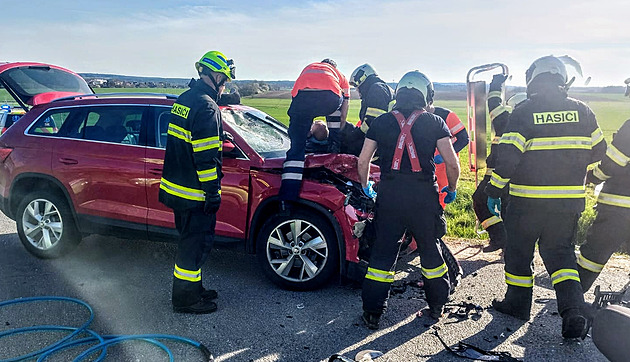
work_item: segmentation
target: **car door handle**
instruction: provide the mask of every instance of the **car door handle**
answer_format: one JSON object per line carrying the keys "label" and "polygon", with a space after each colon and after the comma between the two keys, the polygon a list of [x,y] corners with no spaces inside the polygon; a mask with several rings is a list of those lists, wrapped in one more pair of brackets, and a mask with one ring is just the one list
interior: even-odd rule
{"label": "car door handle", "polygon": [[71,165],[78,164],[78,160],[69,158],[59,158],[59,162],[67,165]]}
{"label": "car door handle", "polygon": [[150,168],[148,171],[149,173],[157,175],[161,175],[163,170],[162,168]]}

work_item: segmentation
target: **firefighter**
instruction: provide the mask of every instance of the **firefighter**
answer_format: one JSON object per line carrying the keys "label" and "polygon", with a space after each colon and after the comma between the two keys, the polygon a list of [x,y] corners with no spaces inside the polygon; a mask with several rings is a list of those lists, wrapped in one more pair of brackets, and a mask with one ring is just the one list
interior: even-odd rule
{"label": "firefighter", "polygon": [[313,63],[305,67],[296,81],[292,90],[292,100],[288,112],[290,119],[288,133],[292,143],[286,154],[286,159],[283,165],[282,181],[279,193],[279,197],[282,202],[282,210],[289,211],[289,202],[297,200],[301,186],[304,164],[306,140],[314,118],[320,116],[327,116],[339,111],[338,120],[333,121],[329,117],[327,124],[329,131],[329,151],[338,151],[340,139],[340,129],[345,124],[348,110],[349,90],[349,84],[347,78],[337,70],[335,62],[329,59],[325,59],[321,62]]}
{"label": "firefighter", "polygon": [[[487,102],[490,117],[495,133],[491,146],[490,153],[486,159],[487,169],[484,177],[473,194],[473,208],[477,218],[480,221],[482,228],[486,230],[489,236],[489,245],[482,250],[485,252],[492,252],[503,248],[506,240],[506,233],[503,221],[499,215],[491,212],[487,206],[487,196],[484,190],[490,179],[491,174],[494,169],[496,161],[498,144],[506,126],[509,118],[509,113],[507,108],[503,105],[502,98],[502,91],[507,75],[503,74],[495,74],[489,86],[489,90]],[[505,201],[506,196],[503,196],[503,201]]]}
{"label": "firefighter", "polygon": [[448,268],[442,256],[438,240],[446,231],[435,177],[433,156],[437,145],[446,165],[449,184],[442,190],[448,193],[445,202],[450,203],[455,199],[459,170],[459,164],[450,140],[451,134],[441,118],[428,112],[423,108],[431,104],[433,96],[433,85],[427,77],[418,71],[411,71],[402,77],[396,89],[396,103],[393,111],[382,115],[373,120],[368,131],[358,162],[359,177],[365,194],[371,197],[375,195],[368,178],[371,160],[376,150],[380,149],[381,161],[381,178],[375,212],[376,237],[362,291],[363,311],[362,319],[369,329],[378,329],[381,315],[385,311],[391,284],[394,280],[395,266],[400,246],[399,241],[405,230],[409,231],[418,243],[421,257],[421,268],[430,314],[435,320],[440,317],[449,294]]}
{"label": "firefighter", "polygon": [[493,307],[498,311],[526,321],[530,316],[534,279],[532,264],[536,242],[556,292],[558,309],[562,319],[562,336],[566,338],[584,338],[590,325],[581,287],[574,249],[574,240],[578,219],[585,206],[584,177],[587,165],[601,159],[605,151],[606,144],[593,112],[586,104],[567,96],[567,74],[565,66],[561,60],[550,55],[535,60],[526,73],[528,99],[513,110],[505,130],[499,142],[496,165],[485,191],[488,196],[488,207],[493,212],[500,210],[501,198],[504,187],[509,183],[510,200],[505,221],[507,240],[504,251],[507,292],[503,300],[493,300]]}
{"label": "firefighter", "polygon": [[361,106],[359,112],[359,121],[356,127],[351,127],[349,124],[344,127],[344,138],[342,145],[341,152],[352,154],[359,156],[362,148],[366,133],[373,119],[387,112],[393,100],[393,91],[378,75],[372,66],[366,63],[356,68],[351,75],[349,81],[350,85],[356,88],[361,99]]}
{"label": "firefighter", "polygon": [[221,114],[216,102],[224,89],[226,82],[236,79],[234,63],[219,51],[209,51],[194,65],[201,79],[191,80],[190,89],[181,94],[172,107],[162,177],[160,187],[159,200],[174,211],[176,227],[180,235],[174,270],[172,301],[174,311],[185,313],[210,313],[216,310],[217,306],[212,300],[217,298],[217,291],[203,289],[201,268],[209,255],[214,239],[217,212],[221,203],[222,125]]}
{"label": "firefighter", "polygon": [[[455,113],[448,109],[441,107],[436,107],[430,104],[427,108],[428,111],[441,117],[445,122],[453,138],[451,138],[456,155],[464,148],[468,145],[469,139],[468,133],[459,117]],[[446,168],[443,162],[443,158],[436,148],[434,156],[435,172],[437,179],[438,189],[442,189],[449,184],[446,173]],[[448,194],[440,192],[440,203],[443,208],[445,207],[444,199]]]}
{"label": "firefighter", "polygon": [[611,255],[618,250],[622,243],[630,239],[630,188],[630,166],[630,119],[624,123],[615,135],[603,159],[587,175],[587,181],[596,184],[604,182],[603,187],[598,196],[596,208],[597,212],[595,220],[588,233],[587,240],[580,248],[580,254],[578,258],[578,269],[583,291],[589,290]]}

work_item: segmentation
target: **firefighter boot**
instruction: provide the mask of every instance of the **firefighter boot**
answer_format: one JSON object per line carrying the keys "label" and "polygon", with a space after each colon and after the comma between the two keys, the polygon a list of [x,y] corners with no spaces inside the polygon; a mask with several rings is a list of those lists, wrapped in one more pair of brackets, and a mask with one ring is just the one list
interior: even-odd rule
{"label": "firefighter boot", "polygon": [[567,339],[574,338],[579,338],[584,339],[586,336],[590,327],[590,319],[588,314],[581,308],[569,308],[561,313],[562,319],[562,336]]}
{"label": "firefighter boot", "polygon": [[206,289],[204,288],[200,295],[201,295],[201,298],[205,300],[213,300],[218,298],[218,294],[216,290],[208,289]]}
{"label": "firefighter boot", "polygon": [[181,313],[202,314],[206,314],[214,312],[217,310],[217,305],[213,302],[209,300],[205,299],[200,299],[199,301],[191,305],[185,306],[177,306],[173,305],[174,312]]}
{"label": "firefighter boot", "polygon": [[533,290],[530,288],[518,287],[509,285],[504,299],[500,301],[496,299],[491,303],[494,309],[502,313],[510,315],[518,319],[526,321],[530,320],[530,316],[532,301],[532,294]]}
{"label": "firefighter boot", "polygon": [[591,287],[599,275],[599,273],[597,273],[587,270],[582,267],[578,265],[578,269],[580,280],[581,286],[584,293],[586,293]]}
{"label": "firefighter boot", "polygon": [[488,232],[490,241],[489,240],[489,245],[483,248],[483,252],[486,253],[493,252],[500,249],[504,247],[507,236],[503,223],[500,223],[489,226],[486,230]]}
{"label": "firefighter boot", "polygon": [[365,311],[364,311],[362,315],[362,319],[364,323],[369,329],[373,330],[377,330],[379,327],[380,318],[381,316],[377,314]]}

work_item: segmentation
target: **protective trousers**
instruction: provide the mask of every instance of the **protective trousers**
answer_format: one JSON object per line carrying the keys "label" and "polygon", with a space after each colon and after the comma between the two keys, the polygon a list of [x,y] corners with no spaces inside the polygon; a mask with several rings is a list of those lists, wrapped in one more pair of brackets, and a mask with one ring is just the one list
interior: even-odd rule
{"label": "protective trousers", "polygon": [[630,240],[630,208],[612,206],[603,204],[598,204],[596,217],[588,232],[587,240],[584,244],[580,246],[580,254],[578,257],[578,269],[582,286],[584,292],[588,291],[601,272],[604,266],[614,252],[618,251],[622,243]]}
{"label": "protective trousers", "polygon": [[513,210],[514,201],[512,198],[509,213],[504,220],[508,238],[505,247],[505,273],[506,283],[510,286],[526,289],[530,300],[533,289],[534,280],[532,265],[536,243],[538,242],[539,251],[556,292],[558,310],[560,314],[570,308],[578,308],[583,306],[584,302],[576,261],[574,244],[579,214],[570,212],[564,213],[546,213],[539,210]]}
{"label": "protective trousers", "polygon": [[182,307],[192,305],[200,300],[203,289],[201,272],[201,268],[207,259],[211,250],[214,240],[216,221],[216,214],[205,214],[202,209],[174,210],[176,227],[180,235],[174,271],[172,297],[172,304],[177,307]]}
{"label": "protective trousers", "polygon": [[406,229],[412,234],[418,244],[421,260],[421,266],[427,303],[431,306],[438,307],[446,304],[450,286],[447,266],[442,256],[436,230],[443,223],[440,218],[442,210],[439,204],[436,186],[433,182],[421,180],[415,174],[397,174],[390,176],[382,176],[375,212],[376,239],[371,253],[368,270],[363,284],[362,297],[364,311],[380,316],[386,309],[391,284],[394,280],[395,266],[400,246],[399,241]]}
{"label": "protective trousers", "polygon": [[280,200],[294,201],[297,200],[302,182],[305,154],[306,140],[312,124],[315,117],[328,115],[336,111],[339,107],[341,103],[341,97],[333,92],[326,90],[312,90],[308,91],[302,90],[293,98],[288,113],[290,120],[288,131],[291,142],[290,148],[286,154],[286,159],[283,165],[282,181],[279,196]]}
{"label": "protective trousers", "polygon": [[[488,197],[485,193],[484,190],[490,179],[490,175],[486,175],[479,184],[473,195],[473,208],[477,218],[480,222],[482,228],[487,231],[490,237],[490,244],[500,247],[504,246],[506,238],[506,233],[502,218],[494,215],[489,210],[487,204]],[[506,209],[506,205],[505,198],[502,197],[503,208]]]}

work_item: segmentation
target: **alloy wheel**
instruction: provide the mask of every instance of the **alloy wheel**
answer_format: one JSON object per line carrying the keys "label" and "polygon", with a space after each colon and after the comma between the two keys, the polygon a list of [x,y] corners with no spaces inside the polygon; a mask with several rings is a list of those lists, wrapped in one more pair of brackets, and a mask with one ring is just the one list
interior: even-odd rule
{"label": "alloy wheel", "polygon": [[39,250],[48,250],[55,246],[62,237],[63,227],[63,221],[60,213],[56,206],[51,201],[44,199],[35,199],[29,203],[22,215],[22,224],[23,231],[29,243]]}

